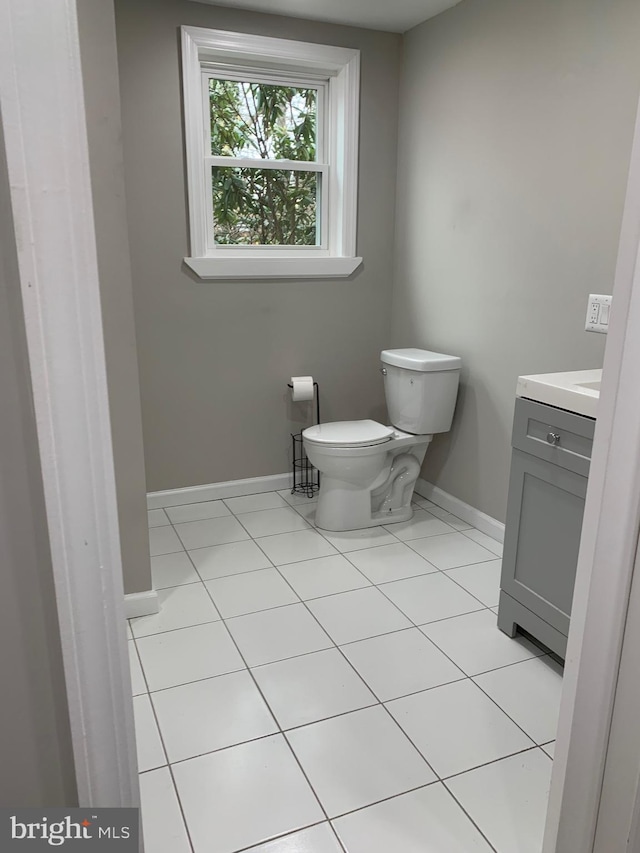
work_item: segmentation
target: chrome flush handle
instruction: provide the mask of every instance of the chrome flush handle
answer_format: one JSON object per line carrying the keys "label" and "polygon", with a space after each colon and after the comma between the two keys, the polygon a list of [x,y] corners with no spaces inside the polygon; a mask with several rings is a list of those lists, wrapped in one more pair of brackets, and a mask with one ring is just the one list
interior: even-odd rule
{"label": "chrome flush handle", "polygon": [[549,432],[546,437],[546,441],[551,445],[556,446],[560,444],[560,439],[561,437],[559,433]]}
{"label": "chrome flush handle", "polygon": [[386,376],[387,374],[387,369],[381,366],[380,371],[383,376]]}

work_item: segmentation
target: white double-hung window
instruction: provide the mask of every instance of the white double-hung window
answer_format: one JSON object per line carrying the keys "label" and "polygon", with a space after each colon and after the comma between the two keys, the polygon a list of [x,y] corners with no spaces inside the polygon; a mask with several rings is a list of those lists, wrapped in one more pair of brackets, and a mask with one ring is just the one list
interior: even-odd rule
{"label": "white double-hung window", "polygon": [[203,279],[310,277],[323,278],[350,275],[363,260],[356,256],[358,120],[359,114],[359,51],[202,28],[182,27],[182,45],[185,131],[190,229],[190,255],[184,261]]}

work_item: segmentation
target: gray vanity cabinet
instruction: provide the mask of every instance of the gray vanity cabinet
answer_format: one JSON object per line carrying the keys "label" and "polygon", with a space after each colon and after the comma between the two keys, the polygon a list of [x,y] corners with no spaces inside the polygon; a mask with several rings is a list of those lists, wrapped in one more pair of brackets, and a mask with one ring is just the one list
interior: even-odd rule
{"label": "gray vanity cabinet", "polygon": [[512,442],[512,455],[498,619],[498,627],[512,637],[519,626],[538,639],[561,657],[565,655],[595,420],[519,397],[516,402]]}

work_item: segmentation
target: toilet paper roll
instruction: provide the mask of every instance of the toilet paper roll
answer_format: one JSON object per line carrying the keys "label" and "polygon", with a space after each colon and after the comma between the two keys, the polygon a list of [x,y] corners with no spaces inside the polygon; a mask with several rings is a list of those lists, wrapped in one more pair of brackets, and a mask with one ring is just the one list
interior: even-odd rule
{"label": "toilet paper roll", "polygon": [[314,397],[314,381],[312,376],[299,376],[297,377],[291,377],[292,393],[292,400],[295,402],[312,400]]}

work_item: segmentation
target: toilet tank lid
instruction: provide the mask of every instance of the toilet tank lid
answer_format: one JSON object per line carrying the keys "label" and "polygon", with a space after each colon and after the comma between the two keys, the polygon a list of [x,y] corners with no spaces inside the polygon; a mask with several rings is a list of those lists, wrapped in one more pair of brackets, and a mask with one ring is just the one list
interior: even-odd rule
{"label": "toilet tank lid", "polygon": [[382,351],[380,358],[383,363],[411,370],[426,372],[460,369],[462,361],[460,357],[414,348],[402,348],[400,349],[391,349]]}

